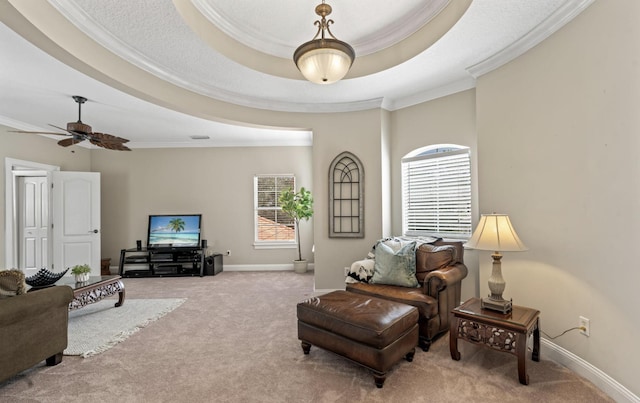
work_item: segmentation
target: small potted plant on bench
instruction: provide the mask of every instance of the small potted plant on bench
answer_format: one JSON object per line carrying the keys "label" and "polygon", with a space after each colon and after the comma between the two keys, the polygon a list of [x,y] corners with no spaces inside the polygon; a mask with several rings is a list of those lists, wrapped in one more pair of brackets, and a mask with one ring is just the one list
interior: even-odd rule
{"label": "small potted plant on bench", "polygon": [[71,270],[71,272],[75,277],[76,282],[85,282],[89,280],[89,276],[91,271],[91,268],[86,264],[82,265],[75,265]]}

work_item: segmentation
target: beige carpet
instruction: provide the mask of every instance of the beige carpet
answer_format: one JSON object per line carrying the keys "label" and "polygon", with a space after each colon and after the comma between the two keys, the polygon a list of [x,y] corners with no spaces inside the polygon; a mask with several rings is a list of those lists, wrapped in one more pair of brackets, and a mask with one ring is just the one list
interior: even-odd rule
{"label": "beige carpet", "polygon": [[428,352],[417,351],[413,363],[401,361],[389,375],[383,389],[377,389],[370,374],[361,367],[315,347],[307,357],[302,352],[297,337],[295,303],[313,294],[313,274],[300,275],[290,272],[247,273],[224,272],[216,276],[199,278],[124,279],[128,298],[188,298],[181,306],[104,353],[89,358],[65,357],[60,365],[51,368],[41,364],[0,385],[1,402],[310,402],[608,402],[612,401],[591,384],[565,368],[544,359],[538,363],[529,361],[530,386],[519,385],[515,356],[476,347],[460,341],[462,361],[452,361],[449,355],[447,337],[439,339]]}

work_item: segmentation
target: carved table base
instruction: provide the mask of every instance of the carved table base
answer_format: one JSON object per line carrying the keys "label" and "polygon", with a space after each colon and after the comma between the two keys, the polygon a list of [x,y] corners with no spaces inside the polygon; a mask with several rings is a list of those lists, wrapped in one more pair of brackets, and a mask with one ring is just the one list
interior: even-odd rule
{"label": "carved table base", "polygon": [[529,378],[526,371],[526,362],[527,340],[529,336],[533,334],[533,342],[532,361],[539,361],[540,338],[539,329],[539,311],[529,308],[514,305],[512,312],[505,314],[481,308],[481,304],[479,298],[472,298],[460,306],[452,310],[453,317],[450,323],[450,351],[452,359],[461,360],[456,341],[460,339],[476,344],[516,355],[518,359],[518,372],[520,384],[529,385]]}
{"label": "carved table base", "polygon": [[102,276],[100,277],[90,277],[89,281],[81,283],[69,284],[73,289],[74,297],[73,301],[69,305],[69,310],[79,309],[85,306],[99,301],[107,297],[114,295],[118,292],[119,296],[118,301],[115,303],[115,307],[119,307],[124,303],[125,295],[125,288],[120,276]]}

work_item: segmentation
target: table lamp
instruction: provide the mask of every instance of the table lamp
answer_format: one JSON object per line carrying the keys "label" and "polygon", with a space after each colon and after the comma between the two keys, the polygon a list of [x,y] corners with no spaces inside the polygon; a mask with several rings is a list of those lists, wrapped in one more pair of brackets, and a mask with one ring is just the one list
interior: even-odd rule
{"label": "table lamp", "polygon": [[487,298],[483,298],[480,306],[484,309],[489,309],[506,313],[510,312],[512,308],[512,301],[503,299],[502,294],[506,285],[501,272],[501,260],[502,256],[500,252],[511,251],[524,251],[528,249],[519,238],[510,222],[508,215],[502,214],[488,214],[482,216],[477,226],[470,239],[464,246],[473,249],[495,251],[492,255],[493,261],[493,266],[491,275],[488,281],[488,285],[491,293]]}

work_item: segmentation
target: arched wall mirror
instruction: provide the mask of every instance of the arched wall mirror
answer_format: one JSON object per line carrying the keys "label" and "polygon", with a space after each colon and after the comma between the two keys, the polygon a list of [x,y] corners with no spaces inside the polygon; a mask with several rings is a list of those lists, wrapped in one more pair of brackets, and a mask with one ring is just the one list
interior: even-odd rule
{"label": "arched wall mirror", "polygon": [[364,238],[364,169],[360,160],[353,154],[349,152],[343,152],[336,157],[331,164],[329,171],[329,238],[336,238],[342,237],[349,238]]}

